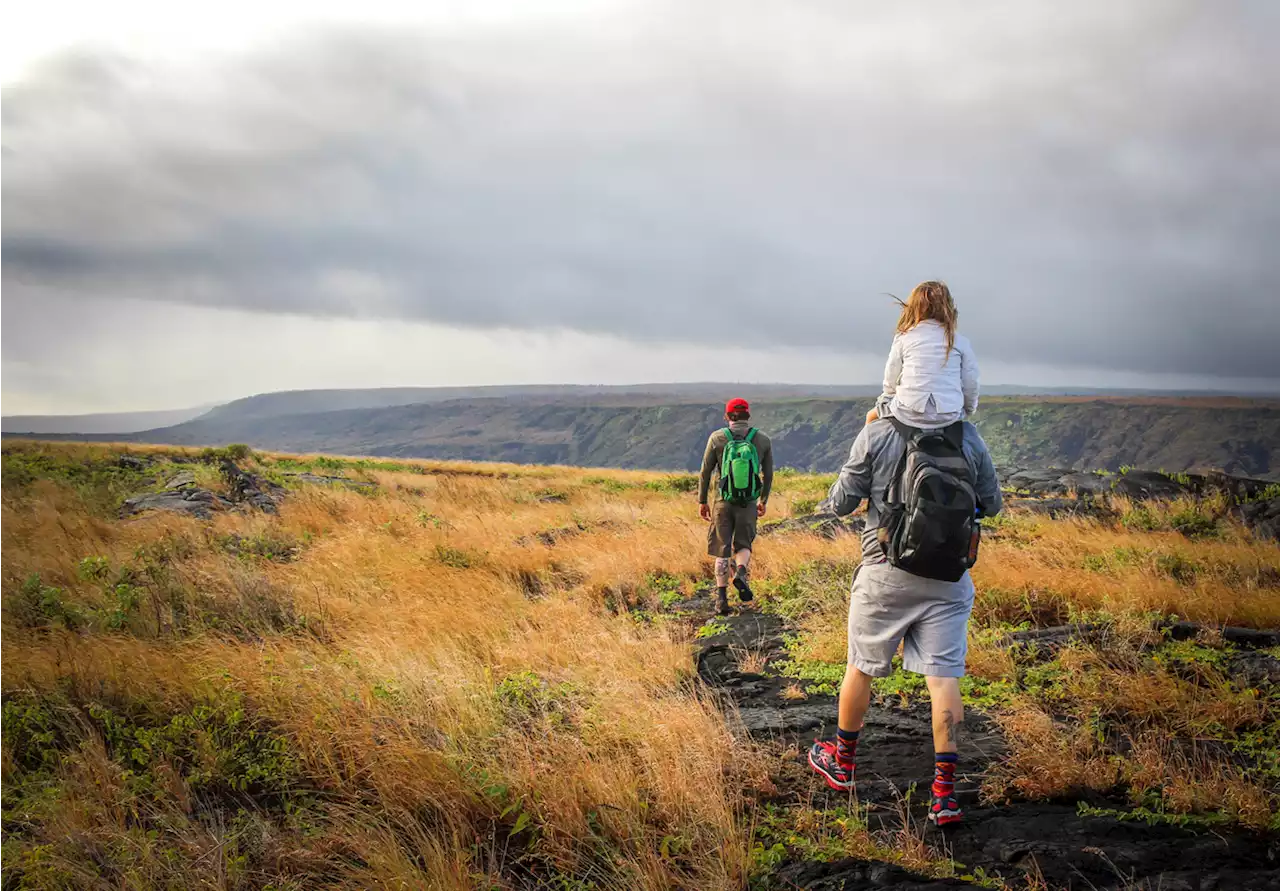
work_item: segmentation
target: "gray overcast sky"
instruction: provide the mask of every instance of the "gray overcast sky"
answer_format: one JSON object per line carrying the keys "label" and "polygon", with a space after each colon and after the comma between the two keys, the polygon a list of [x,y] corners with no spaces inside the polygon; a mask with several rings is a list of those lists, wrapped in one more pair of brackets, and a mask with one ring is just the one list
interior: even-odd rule
{"label": "gray overcast sky", "polygon": [[1264,2],[815,2],[660,2],[628,3],[308,4],[220,6],[213,21],[186,20],[163,4],[50,4],[6,26],[3,98],[3,396],[5,413],[163,408],[288,387],[521,382],[607,382],[724,378],[863,383],[878,380],[896,312],[883,292],[905,293],[919,279],[949,280],[988,382],[1280,389],[1280,261],[1280,115],[1274,114],[1280,5]]}

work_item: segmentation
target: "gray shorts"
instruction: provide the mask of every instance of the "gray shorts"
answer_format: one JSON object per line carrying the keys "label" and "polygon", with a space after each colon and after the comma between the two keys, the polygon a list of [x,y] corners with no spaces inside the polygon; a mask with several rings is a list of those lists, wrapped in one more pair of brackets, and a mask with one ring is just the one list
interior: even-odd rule
{"label": "gray shorts", "polygon": [[892,672],[891,662],[901,642],[903,646],[903,665],[906,670],[928,676],[964,677],[967,648],[967,627],[974,601],[974,586],[968,574],[956,583],[917,577],[886,563],[859,566],[853,581],[848,622],[848,663],[869,676],[884,677]]}

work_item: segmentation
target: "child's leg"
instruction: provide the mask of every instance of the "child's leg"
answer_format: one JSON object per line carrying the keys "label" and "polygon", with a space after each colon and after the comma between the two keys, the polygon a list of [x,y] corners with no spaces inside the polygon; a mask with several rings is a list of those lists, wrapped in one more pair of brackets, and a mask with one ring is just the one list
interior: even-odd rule
{"label": "child's leg", "polygon": [[892,400],[888,397],[881,395],[877,400],[876,405],[866,414],[866,423],[869,424],[878,419],[887,418],[892,416]]}

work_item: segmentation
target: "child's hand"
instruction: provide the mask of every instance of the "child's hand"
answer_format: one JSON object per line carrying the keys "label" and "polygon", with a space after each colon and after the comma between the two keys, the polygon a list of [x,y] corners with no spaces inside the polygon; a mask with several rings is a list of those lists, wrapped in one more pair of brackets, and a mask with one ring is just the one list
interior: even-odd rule
{"label": "child's hand", "polygon": [[705,521],[709,521],[711,517],[710,506],[706,503],[701,503],[699,511],[701,519]]}
{"label": "child's hand", "polygon": [[757,504],[757,517],[763,517],[766,512],[766,505],[763,501]]}
{"label": "child's hand", "polygon": [[869,425],[871,423],[879,418],[878,411],[874,407],[867,412],[866,417],[865,423]]}

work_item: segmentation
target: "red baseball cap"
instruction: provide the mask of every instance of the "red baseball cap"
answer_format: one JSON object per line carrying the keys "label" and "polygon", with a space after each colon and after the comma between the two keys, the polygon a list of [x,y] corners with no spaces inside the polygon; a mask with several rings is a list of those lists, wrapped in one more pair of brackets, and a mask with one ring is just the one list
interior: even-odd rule
{"label": "red baseball cap", "polygon": [[749,404],[745,399],[739,398],[735,398],[728,401],[725,408],[725,414],[731,414],[737,412],[749,412]]}

